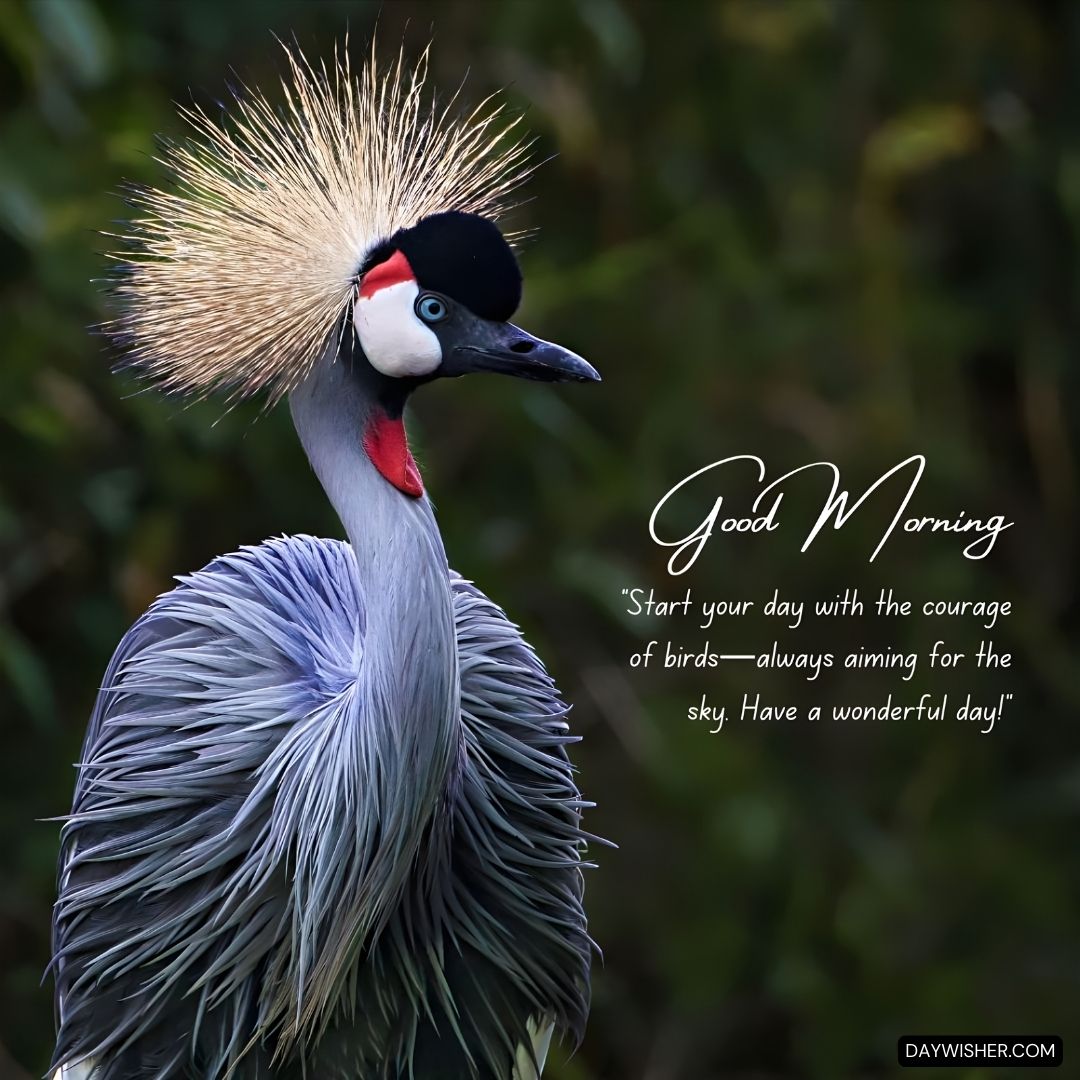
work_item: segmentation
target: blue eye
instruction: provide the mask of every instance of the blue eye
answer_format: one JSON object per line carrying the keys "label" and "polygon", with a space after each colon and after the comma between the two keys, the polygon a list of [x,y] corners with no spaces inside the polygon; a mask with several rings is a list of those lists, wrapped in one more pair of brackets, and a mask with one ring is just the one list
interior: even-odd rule
{"label": "blue eye", "polygon": [[417,299],[415,310],[420,318],[429,323],[436,323],[446,318],[448,311],[447,305],[443,299],[433,294],[425,294]]}

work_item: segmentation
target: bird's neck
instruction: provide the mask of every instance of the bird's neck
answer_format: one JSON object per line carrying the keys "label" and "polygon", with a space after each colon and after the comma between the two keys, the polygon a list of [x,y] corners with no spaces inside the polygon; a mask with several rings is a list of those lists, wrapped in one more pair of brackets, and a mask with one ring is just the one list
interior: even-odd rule
{"label": "bird's neck", "polygon": [[319,928],[317,950],[322,958],[305,995],[328,1006],[347,966],[393,910],[409,875],[429,856],[439,859],[448,828],[444,810],[460,752],[458,660],[448,568],[442,542],[427,496],[406,493],[382,474],[364,441],[383,407],[341,361],[321,365],[289,398],[294,422],[310,461],[353,545],[360,590],[357,613],[358,673],[340,740],[338,791],[310,793],[313,812],[322,815],[329,797],[349,820],[337,822],[356,837],[343,894],[326,907],[327,896],[298,900],[335,912],[331,925]]}
{"label": "bird's neck", "polygon": [[[289,397],[294,423],[310,462],[349,536],[362,588],[364,656],[369,654],[387,665],[381,676],[395,675],[394,684],[403,690],[414,683],[433,682],[441,686],[452,656],[455,643],[447,561],[438,527],[407,445],[401,413],[404,397],[388,402],[384,386],[356,372],[367,362],[344,355],[331,359],[330,353]],[[421,650],[440,649],[441,665]]]}

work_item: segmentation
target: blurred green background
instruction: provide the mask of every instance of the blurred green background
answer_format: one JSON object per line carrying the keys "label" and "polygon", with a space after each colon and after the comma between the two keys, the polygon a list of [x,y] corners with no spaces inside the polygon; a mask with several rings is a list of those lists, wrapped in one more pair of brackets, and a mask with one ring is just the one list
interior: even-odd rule
{"label": "blurred green background", "polygon": [[[1075,1062],[1080,998],[1077,475],[1080,189],[1080,6],[1067,2],[780,0],[383,3],[164,2],[0,2],[0,691],[0,1078],[40,1076],[51,1052],[51,996],[38,982],[47,960],[58,826],[38,820],[67,811],[84,723],[112,647],[153,596],[216,554],[285,531],[341,534],[282,411],[177,406],[110,372],[109,346],[87,329],[105,317],[99,232],[125,213],[117,192],[125,180],[161,181],[152,157],[154,133],[182,134],[172,102],[221,100],[233,75],[270,89],[283,64],[272,31],[321,56],[347,28],[359,53],[377,17],[384,46],[420,48],[434,31],[433,76],[448,88],[469,68],[468,98],[505,85],[547,159],[509,225],[537,229],[521,254],[528,284],[521,323],[588,356],[606,377],[601,388],[556,388],[480,378],[430,388],[417,400],[411,430],[454,564],[518,618],[574,703],[582,786],[599,804],[588,825],[619,844],[588,878],[591,929],[602,947],[588,1037],[576,1056],[554,1055],[554,1080],[892,1076],[900,1032],[1059,1032]],[[767,599],[774,587],[806,600],[885,585],[914,600],[949,596],[1014,600],[1017,612],[990,635],[973,623],[809,622],[785,639],[791,647],[929,647],[937,637],[969,652],[985,636],[1017,656],[1004,679],[916,677],[909,690],[1010,690],[1015,700],[991,737],[956,723],[736,726],[713,738],[685,715],[701,693],[735,703],[750,684],[780,703],[881,698],[895,678],[836,672],[810,686],[796,674],[628,672],[627,655],[655,636],[756,651],[778,635],[762,620],[726,624],[709,635],[626,618],[620,589],[650,585],[679,596],[687,584],[702,596]],[[687,472],[732,453],[761,453],[775,473],[824,457],[857,489],[915,451],[930,457],[917,513],[1004,513],[1017,522],[984,562],[967,562],[949,537],[896,537],[872,566],[865,557],[892,511],[878,503],[799,556],[794,525],[768,538],[715,539],[688,576],[670,583],[645,527],[654,501]],[[785,519],[811,521],[824,490],[804,481],[785,500]]]}

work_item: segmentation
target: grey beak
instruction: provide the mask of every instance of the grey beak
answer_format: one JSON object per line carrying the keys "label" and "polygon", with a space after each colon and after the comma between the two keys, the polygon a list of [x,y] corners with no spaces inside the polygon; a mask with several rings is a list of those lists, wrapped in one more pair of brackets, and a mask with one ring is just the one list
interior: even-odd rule
{"label": "grey beak", "polygon": [[569,350],[550,342],[534,337],[513,324],[492,322],[478,319],[471,325],[468,340],[453,345],[443,362],[441,374],[455,376],[475,372],[494,372],[538,381],[557,382],[600,382],[600,375],[587,361]]}

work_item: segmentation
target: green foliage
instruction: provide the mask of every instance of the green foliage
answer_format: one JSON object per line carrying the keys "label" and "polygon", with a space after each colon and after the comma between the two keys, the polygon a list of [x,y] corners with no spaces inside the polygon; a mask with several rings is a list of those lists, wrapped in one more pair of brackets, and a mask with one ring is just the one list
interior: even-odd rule
{"label": "green foliage", "polygon": [[[891,1072],[900,1031],[1073,1031],[1080,997],[1075,829],[1080,803],[1076,454],[1080,196],[1080,11],[1067,4],[735,0],[672,4],[630,0],[487,3],[382,4],[378,32],[385,49],[422,47],[434,26],[433,74],[449,89],[468,67],[467,98],[507,84],[547,158],[510,226],[541,228],[522,253],[528,287],[521,323],[584,354],[604,373],[602,387],[556,389],[477,379],[429,388],[417,402],[412,432],[454,564],[520,620],[574,703],[583,786],[599,803],[589,827],[619,843],[589,878],[591,929],[604,949],[586,1045],[548,1071],[562,1080],[879,1076]],[[0,6],[0,320],[0,679],[5,743],[0,769],[0,1074],[40,1075],[51,1049],[50,993],[43,989],[58,826],[39,821],[67,810],[82,731],[112,647],[153,596],[218,553],[284,531],[339,533],[283,414],[164,401],[111,371],[109,350],[87,328],[106,318],[100,232],[123,215],[122,183],[157,179],[153,133],[180,134],[172,101],[222,99],[231,75],[269,88],[282,64],[273,32],[317,54],[345,32],[361,53],[379,5],[246,0],[236,3],[9,2]],[[1013,711],[992,736],[927,725],[739,727],[712,739],[684,718],[701,676],[627,671],[626,656],[662,630],[626,620],[619,589],[664,584],[663,556],[645,532],[653,502],[685,473],[731,453],[760,453],[778,470],[827,458],[857,487],[914,451],[930,457],[919,503],[943,514],[1003,512],[1018,522],[985,562],[967,563],[951,545],[903,536],[871,567],[866,542],[884,523],[870,511],[802,556],[775,538],[715,540],[685,581],[713,597],[829,596],[841,589],[1013,599],[1018,613],[993,637],[1016,655]],[[792,673],[772,675],[768,694],[779,701],[850,700],[868,684],[842,672],[813,689]],[[808,626],[799,641],[858,645],[866,631]],[[877,645],[928,645],[918,624],[896,624]],[[727,645],[770,641],[772,627],[751,618]],[[716,697],[739,700],[744,676],[711,677]],[[820,492],[791,492],[791,515],[810,514]]]}

